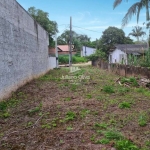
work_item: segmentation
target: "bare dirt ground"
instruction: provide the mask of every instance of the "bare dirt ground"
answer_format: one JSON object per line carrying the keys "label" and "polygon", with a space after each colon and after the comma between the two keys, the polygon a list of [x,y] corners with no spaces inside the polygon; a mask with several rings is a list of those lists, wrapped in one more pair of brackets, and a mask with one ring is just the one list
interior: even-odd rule
{"label": "bare dirt ground", "polygon": [[64,68],[52,70],[46,75],[25,85],[16,92],[15,92],[11,98],[0,103],[0,150],[115,150],[150,150],[150,92],[146,89],[134,86],[127,88],[116,83],[118,76],[105,71],[90,67],[82,67],[81,70],[72,74],[69,73],[69,68]]}

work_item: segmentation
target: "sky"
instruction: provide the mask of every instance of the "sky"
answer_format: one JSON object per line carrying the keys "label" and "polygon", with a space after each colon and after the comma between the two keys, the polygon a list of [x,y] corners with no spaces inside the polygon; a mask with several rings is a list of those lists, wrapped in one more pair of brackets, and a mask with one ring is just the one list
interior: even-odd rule
{"label": "sky", "polygon": [[[100,38],[102,35],[103,31],[109,27],[109,26],[113,26],[119,28],[121,28],[121,23],[123,18],[130,6],[140,0],[131,0],[127,2],[123,0],[122,4],[113,10],[113,4],[114,0],[17,0],[27,11],[29,7],[30,7],[34,6],[35,8],[40,9],[44,11],[49,13],[49,19],[57,22],[59,31],[58,36],[62,34],[64,30],[69,29],[70,17],[72,17],[72,20],[73,30],[79,34],[85,34],[92,38],[90,39],[93,41]],[[131,20],[128,25],[123,28],[124,33],[125,31],[126,37],[132,31],[133,27],[137,25],[136,16],[133,16]],[[148,32],[143,24],[144,23],[146,19],[145,10],[141,10],[140,17],[138,25],[142,27],[145,32]],[[148,34],[143,37],[144,41],[146,39]],[[136,40],[134,37],[130,36],[131,39]]]}

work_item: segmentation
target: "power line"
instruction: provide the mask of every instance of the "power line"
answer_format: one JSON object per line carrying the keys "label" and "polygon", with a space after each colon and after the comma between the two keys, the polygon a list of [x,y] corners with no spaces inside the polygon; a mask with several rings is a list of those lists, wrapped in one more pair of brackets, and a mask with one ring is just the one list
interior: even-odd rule
{"label": "power line", "polygon": [[[78,28],[85,30],[91,31],[92,32],[101,33],[103,32],[100,32],[93,30],[88,29],[77,26],[72,25],[73,27]],[[68,25],[69,27],[69,24],[62,24],[57,26],[61,26],[66,25],[67,26]]]}
{"label": "power line", "polygon": [[88,29],[76,26],[73,25],[73,27],[79,28],[93,32],[99,33],[103,33],[102,32],[98,32],[98,31]]}

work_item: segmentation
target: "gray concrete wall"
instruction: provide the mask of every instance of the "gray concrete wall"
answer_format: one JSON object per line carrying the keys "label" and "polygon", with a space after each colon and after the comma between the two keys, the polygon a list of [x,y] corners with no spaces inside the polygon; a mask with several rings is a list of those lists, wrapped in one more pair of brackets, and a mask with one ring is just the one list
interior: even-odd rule
{"label": "gray concrete wall", "polygon": [[9,96],[11,92],[16,90],[16,89],[32,79],[41,75],[47,72],[49,68],[48,48],[48,44],[49,38],[47,33],[41,26],[37,24],[29,14],[14,0],[0,0],[0,100]]}

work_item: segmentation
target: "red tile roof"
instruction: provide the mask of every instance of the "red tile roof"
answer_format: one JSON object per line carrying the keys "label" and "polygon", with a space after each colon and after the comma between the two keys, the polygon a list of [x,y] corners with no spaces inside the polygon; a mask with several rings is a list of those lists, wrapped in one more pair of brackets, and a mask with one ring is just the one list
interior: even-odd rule
{"label": "red tile roof", "polygon": [[[70,50],[70,46],[66,45],[58,45],[57,48],[58,46],[58,50],[65,52],[68,52]],[[72,46],[72,52],[73,50],[73,44]]]}

